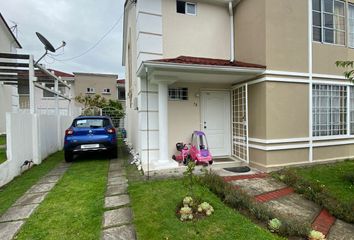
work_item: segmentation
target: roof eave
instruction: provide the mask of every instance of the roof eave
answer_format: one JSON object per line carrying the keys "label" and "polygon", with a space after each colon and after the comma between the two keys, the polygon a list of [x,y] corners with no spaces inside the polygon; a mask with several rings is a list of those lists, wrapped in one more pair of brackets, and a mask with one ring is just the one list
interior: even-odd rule
{"label": "roof eave", "polygon": [[239,73],[262,74],[267,69],[265,68],[248,67],[226,66],[208,65],[192,64],[170,63],[163,62],[149,61],[144,61],[140,66],[137,73],[138,76],[143,76],[143,72],[145,68],[159,68],[163,69],[188,70],[197,70],[216,71],[228,73]]}

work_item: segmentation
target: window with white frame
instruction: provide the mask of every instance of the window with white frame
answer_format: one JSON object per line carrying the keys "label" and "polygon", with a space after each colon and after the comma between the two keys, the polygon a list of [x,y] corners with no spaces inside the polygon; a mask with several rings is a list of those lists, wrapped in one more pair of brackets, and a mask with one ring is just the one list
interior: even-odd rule
{"label": "window with white frame", "polygon": [[177,0],[176,3],[177,14],[178,13],[192,15],[196,15],[197,11],[197,8],[196,3],[189,2]]}
{"label": "window with white frame", "polygon": [[86,93],[89,94],[94,94],[95,93],[95,89],[91,87],[89,87],[86,89]]}
{"label": "window with white frame", "polygon": [[350,104],[349,102],[350,106],[350,134],[353,135],[354,135],[354,88],[352,85],[350,88]]}
{"label": "window with white frame", "polygon": [[169,100],[188,100],[188,88],[169,88],[168,91]]}
{"label": "window with white frame", "polygon": [[348,44],[349,42],[349,47],[354,48],[354,4],[349,4],[348,7],[348,33],[349,39]]}
{"label": "window with white frame", "polygon": [[110,88],[104,88],[102,93],[107,95],[110,94],[111,94]]}
{"label": "window with white frame", "polygon": [[335,44],[341,45],[345,45],[345,34],[346,36],[345,27],[345,2],[340,0],[313,0],[313,40],[319,42]]}
{"label": "window with white frame", "polygon": [[[43,90],[43,97],[46,98],[54,98],[55,96],[55,94],[51,92]],[[65,94],[66,90],[66,88],[62,86],[58,87],[58,89],[61,94]],[[54,90],[54,84],[46,83],[45,86],[46,87],[50,89]]]}
{"label": "window with white frame", "polygon": [[343,135],[347,134],[347,86],[332,85],[314,84],[313,87],[313,137],[324,136],[328,136]]}

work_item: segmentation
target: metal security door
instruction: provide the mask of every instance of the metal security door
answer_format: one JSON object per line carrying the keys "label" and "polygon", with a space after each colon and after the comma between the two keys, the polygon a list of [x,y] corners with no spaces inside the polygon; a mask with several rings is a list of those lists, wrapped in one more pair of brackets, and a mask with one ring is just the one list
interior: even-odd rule
{"label": "metal security door", "polygon": [[232,146],[233,156],[238,158],[244,161],[249,162],[248,138],[248,106],[247,102],[248,98],[247,91],[248,90],[247,85],[241,85],[243,86],[238,86],[232,90],[232,137],[233,141],[232,142]]}

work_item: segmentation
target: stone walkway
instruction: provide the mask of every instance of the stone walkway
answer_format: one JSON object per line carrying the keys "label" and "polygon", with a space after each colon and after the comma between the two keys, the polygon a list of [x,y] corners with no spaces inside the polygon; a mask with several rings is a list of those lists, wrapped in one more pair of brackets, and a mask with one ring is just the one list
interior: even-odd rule
{"label": "stone walkway", "polygon": [[136,236],[134,227],[132,223],[133,216],[131,208],[129,207],[130,203],[130,199],[127,193],[128,181],[125,175],[125,172],[122,166],[122,163],[116,159],[110,160],[110,162],[106,195],[105,200],[105,210],[102,227],[102,240],[135,240]]}
{"label": "stone walkway", "polygon": [[43,177],[34,185],[21,197],[0,217],[0,240],[9,240],[13,239],[27,219],[30,217],[51,190],[68,169],[71,164],[65,163],[61,163],[47,174]]}
{"label": "stone walkway", "polygon": [[225,179],[223,180],[235,186],[235,188],[240,188],[250,195],[254,197],[256,201],[264,204],[270,208],[276,215],[294,219],[301,222],[306,222],[312,225],[313,229],[320,231],[325,234],[328,240],[354,240],[354,225],[346,223],[332,216],[327,210],[295,193],[293,189],[276,180],[264,173],[258,173],[242,175],[232,174],[224,170],[217,171],[217,173]]}

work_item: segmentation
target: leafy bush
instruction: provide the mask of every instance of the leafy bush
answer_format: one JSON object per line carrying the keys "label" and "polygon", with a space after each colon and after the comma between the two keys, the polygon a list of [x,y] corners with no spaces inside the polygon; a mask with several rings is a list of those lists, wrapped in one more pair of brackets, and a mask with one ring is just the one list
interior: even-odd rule
{"label": "leafy bush", "polygon": [[204,202],[199,205],[198,206],[198,212],[201,213],[205,213],[207,217],[208,216],[209,216],[214,212],[214,208],[208,203],[206,202]]}
{"label": "leafy bush", "polygon": [[344,175],[344,180],[345,180],[349,182],[354,185],[354,172],[350,172]]}
{"label": "leafy bush", "polygon": [[[259,220],[267,222],[275,217],[273,213],[263,204],[259,203],[241,189],[236,189],[230,184],[225,182],[221,177],[211,171],[206,173],[199,179],[200,183],[206,186],[220,198],[229,206],[235,209],[240,210],[244,210],[248,212]],[[310,225],[306,223],[294,221],[282,216],[276,216],[282,223],[282,225],[278,232],[280,235],[287,236],[301,236],[306,237],[310,230]]]}
{"label": "leafy bush", "polygon": [[273,175],[288,185],[294,188],[296,192],[301,194],[308,199],[315,202],[321,206],[325,208],[333,215],[338,218],[350,223],[354,223],[354,201],[348,202],[343,202],[339,200],[334,196],[328,192],[328,191],[324,186],[317,182],[308,181],[297,174],[296,170],[292,169],[285,169]]}

